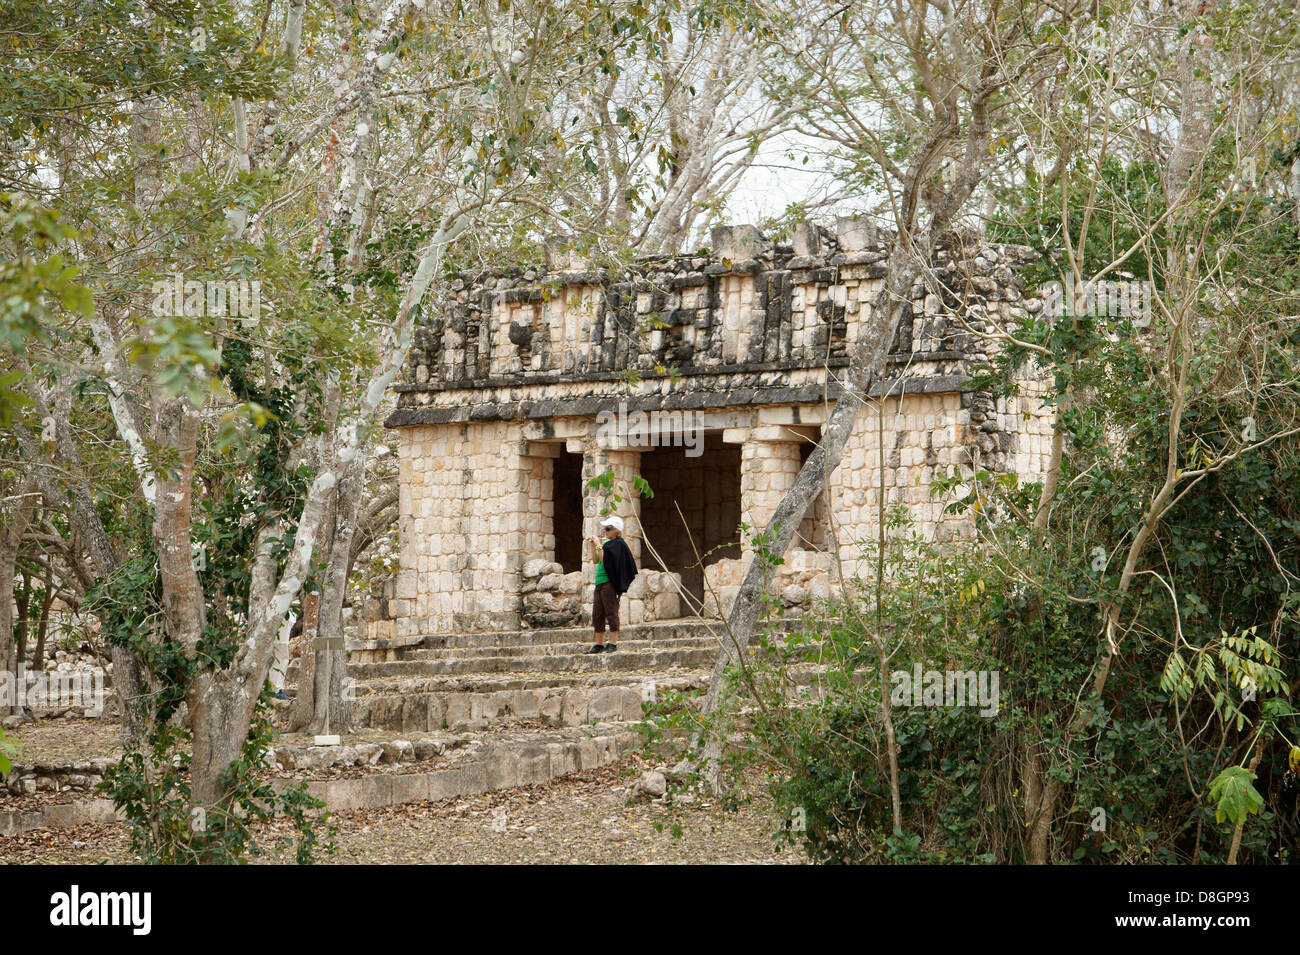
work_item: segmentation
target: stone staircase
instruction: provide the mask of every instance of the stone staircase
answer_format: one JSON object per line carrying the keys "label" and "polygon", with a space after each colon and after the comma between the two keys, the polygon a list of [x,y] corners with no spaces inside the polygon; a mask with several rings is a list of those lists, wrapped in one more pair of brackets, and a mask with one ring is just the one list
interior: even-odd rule
{"label": "stone staircase", "polygon": [[[278,786],[307,773],[308,789],[334,809],[368,808],[546,782],[555,777],[608,765],[642,745],[636,729],[651,702],[691,705],[668,695],[704,690],[726,628],[716,621],[690,618],[624,626],[616,653],[587,655],[594,638],[588,626],[485,633],[459,633],[348,642],[348,687],[353,745],[317,748],[307,737],[277,743]],[[319,778],[317,769],[361,766],[372,768],[348,778]],[[813,683],[818,666],[804,663],[796,667],[796,684]],[[295,660],[286,672],[286,692],[293,696],[300,669]],[[779,633],[798,627],[797,619],[778,622]]]}
{"label": "stone staircase", "polygon": [[[625,626],[616,653],[586,655],[593,639],[590,627],[572,627],[492,633],[466,633],[348,642],[352,728],[407,732],[478,731],[524,723],[549,728],[588,726],[594,723],[633,724],[643,719],[643,703],[657,700],[666,692],[683,693],[704,688],[725,631],[720,623],[696,618]],[[299,672],[296,659],[286,673],[286,692],[291,694]]]}
{"label": "stone staircase", "polygon": [[[350,699],[350,739],[370,741],[335,747],[312,746],[310,737],[280,739],[275,752],[275,785],[288,785],[306,774],[308,789],[334,810],[368,808],[544,783],[556,777],[609,765],[641,745],[635,727],[644,717],[644,705],[670,691],[687,692],[705,687],[718,645],[719,624],[696,619],[624,626],[616,653],[586,655],[594,639],[589,626],[486,633],[459,633],[348,642],[348,695]],[[285,692],[295,695],[300,668],[295,659],[286,671]],[[337,779],[340,765],[354,776]],[[359,775],[346,767],[369,767]]]}

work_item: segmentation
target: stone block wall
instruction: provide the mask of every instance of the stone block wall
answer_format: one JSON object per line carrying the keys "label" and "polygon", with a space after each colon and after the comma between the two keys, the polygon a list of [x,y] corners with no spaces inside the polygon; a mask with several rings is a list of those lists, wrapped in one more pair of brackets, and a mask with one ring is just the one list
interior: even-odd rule
{"label": "stone block wall", "polygon": [[943,512],[945,501],[930,494],[934,477],[949,475],[954,467],[971,465],[968,445],[970,408],[963,408],[962,393],[905,395],[884,401],[883,417],[878,403],[868,403],[861,409],[856,426],[845,446],[842,462],[830,478],[831,507],[841,559],[848,576],[859,572],[859,560],[877,537],[882,480],[886,510],[901,502],[915,529],[925,539],[943,541],[969,537],[974,531],[971,515],[948,515]]}
{"label": "stone block wall", "polygon": [[747,561],[753,554],[753,535],[766,527],[785,493],[794,482],[800,468],[801,458],[801,440],[791,434],[791,430],[781,426],[771,425],[750,430],[743,440],[741,469],[742,519],[752,530],[742,541],[742,558]]}
{"label": "stone block wall", "polygon": [[519,424],[510,422],[468,422],[445,428],[410,428],[399,432],[401,564],[393,607],[397,636],[453,630],[514,629],[519,626],[521,574],[528,547],[542,547],[541,478],[536,461],[522,453]]}
{"label": "stone block wall", "polygon": [[364,640],[390,640],[396,637],[397,605],[397,579],[392,576],[383,576],[371,581],[362,606],[362,621]]}
{"label": "stone block wall", "polygon": [[[767,589],[768,593],[779,600],[779,612],[786,615],[799,615],[812,608],[817,599],[826,600],[836,591],[839,580],[832,555],[823,551],[815,551],[793,546],[785,554],[783,563],[775,568]],[[721,560],[706,570],[708,590],[705,600],[704,616],[726,619],[732,609],[746,570],[746,562],[738,559]]]}
{"label": "stone block wall", "polygon": [[71,761],[59,761],[36,764],[13,764],[9,773],[0,777],[0,808],[4,805],[3,800],[7,795],[18,797],[43,792],[62,792],[93,793],[109,768],[118,765],[115,758],[104,757]]}
{"label": "stone block wall", "polygon": [[[467,630],[529,628],[589,623],[594,570],[584,554],[583,570],[566,574],[554,562],[554,506],[547,498],[552,458],[541,455],[517,430],[502,443],[502,427],[448,425],[404,430],[422,460],[410,462],[411,483],[403,487],[402,568],[380,619],[367,620],[369,638]],[[884,401],[884,469],[880,468],[879,402],[865,403],[838,467],[829,480],[829,503],[804,521],[794,547],[811,553],[833,542],[848,574],[858,573],[860,557],[875,538],[882,476],[887,507],[901,502],[917,532],[927,540],[950,541],[972,536],[971,516],[943,514],[944,501],[930,495],[932,482],[956,468],[1012,471],[1030,480],[1043,472],[1050,449],[1050,419],[1039,397],[1030,391],[982,406],[978,396],[960,392],[907,394]],[[759,424],[761,415],[750,408],[756,427],[723,432],[739,446],[741,466],[732,483],[692,468],[692,459],[683,458],[679,469],[657,471],[656,507],[666,507],[678,496],[699,519],[701,554],[718,539],[740,540],[736,518],[754,528],[763,527],[797,474],[809,427]],[[590,444],[584,459],[584,481],[612,466],[616,472],[628,542],[647,581],[658,568],[641,545],[641,510],[648,504],[632,492],[632,477],[641,470],[637,451],[603,451]],[[694,554],[686,534],[661,533],[655,546],[678,581],[702,599],[704,580],[690,584]],[[628,623],[665,619],[669,602],[686,614],[675,587],[654,587],[643,605],[636,594],[624,599],[623,616]],[[601,498],[588,490],[583,497],[583,538],[597,536]],[[747,545],[720,549],[705,561],[723,567],[751,555]],[[455,467],[457,449],[471,448],[470,461]],[[496,450],[490,453],[476,432],[495,436]],[[801,407],[804,420],[815,418],[819,409]]]}
{"label": "stone block wall", "polygon": [[680,598],[681,583],[681,573],[650,570],[641,570],[623,600],[620,610],[621,621],[630,624],[649,623],[677,619],[687,613]]}

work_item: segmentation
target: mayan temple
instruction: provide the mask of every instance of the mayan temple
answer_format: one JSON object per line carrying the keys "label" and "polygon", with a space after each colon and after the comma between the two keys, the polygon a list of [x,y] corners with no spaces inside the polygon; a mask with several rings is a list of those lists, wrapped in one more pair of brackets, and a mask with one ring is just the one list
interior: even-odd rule
{"label": "mayan temple", "polygon": [[[620,275],[589,267],[561,242],[549,247],[546,269],[463,275],[454,285],[454,304],[418,330],[395,411],[385,423],[399,435],[401,569],[366,631],[370,639],[579,625],[589,618],[593,570],[582,562],[582,540],[594,536],[604,499],[588,482],[611,469],[629,544],[643,572],[623,602],[624,620],[635,625],[727,610],[749,557],[742,525],[761,531],[818,437],[849,356],[884,281],[887,238],[866,220],[844,217],[833,230],[801,223],[789,245],[767,241],[752,225],[714,229],[711,254],[644,260]],[[823,497],[804,520],[773,585],[788,609],[829,591],[839,573],[852,575],[876,526],[880,481],[888,504],[902,503],[919,534],[943,542],[971,532],[970,517],[947,515],[930,491],[934,477],[973,467],[1033,480],[1045,467],[1052,433],[1039,382],[1026,376],[1012,399],[965,387],[975,366],[989,358],[989,323],[1042,312],[1042,302],[1023,295],[1017,273],[1030,251],[967,237],[939,246],[933,288],[917,285],[888,362],[883,422],[876,421],[880,402],[868,401]],[[637,474],[649,484],[654,497],[639,496],[632,485]]]}

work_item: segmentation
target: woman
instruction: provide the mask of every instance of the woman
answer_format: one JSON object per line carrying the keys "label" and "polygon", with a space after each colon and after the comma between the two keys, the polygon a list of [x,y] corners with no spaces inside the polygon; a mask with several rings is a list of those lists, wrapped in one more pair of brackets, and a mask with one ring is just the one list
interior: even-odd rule
{"label": "woman", "polygon": [[[621,539],[624,523],[618,516],[612,515],[601,522],[606,539],[592,538],[596,566],[592,618],[596,642],[587,654],[616,651],[619,632],[619,598],[627,591],[638,571],[628,545]],[[607,625],[609,634],[607,643],[601,642]]]}

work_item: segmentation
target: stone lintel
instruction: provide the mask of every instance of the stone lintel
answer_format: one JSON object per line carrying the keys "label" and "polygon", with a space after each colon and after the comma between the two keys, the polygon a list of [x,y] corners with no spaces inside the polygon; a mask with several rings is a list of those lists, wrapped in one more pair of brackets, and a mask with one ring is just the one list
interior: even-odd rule
{"label": "stone lintel", "polygon": [[525,420],[522,424],[522,434],[526,441],[563,441],[568,439],[586,437],[590,428],[590,420],[586,418],[550,418]]}
{"label": "stone lintel", "polygon": [[795,429],[788,426],[768,425],[752,429],[750,433],[750,440],[764,442],[799,442],[803,438],[802,434],[797,433]]}
{"label": "stone lintel", "polygon": [[702,428],[712,431],[717,431],[735,428],[752,426],[755,416],[753,411],[745,411],[713,412],[703,412],[699,415]]}
{"label": "stone lintel", "polygon": [[[760,406],[819,405],[826,397],[832,402],[839,396],[840,386],[833,382],[828,386],[816,382],[800,386],[746,386],[727,389],[626,396],[611,395],[514,401],[473,403],[473,391],[468,391],[459,396],[460,402],[452,406],[399,408],[384,423],[391,428],[478,421],[510,421],[524,419],[552,423],[551,419],[592,418],[601,411],[618,413],[620,402],[625,402],[628,411],[693,410],[706,412],[717,409]],[[962,390],[966,378],[958,374],[888,380],[884,387],[892,398],[902,394],[954,393]],[[870,391],[870,397],[880,397],[882,390],[879,384]]]}

